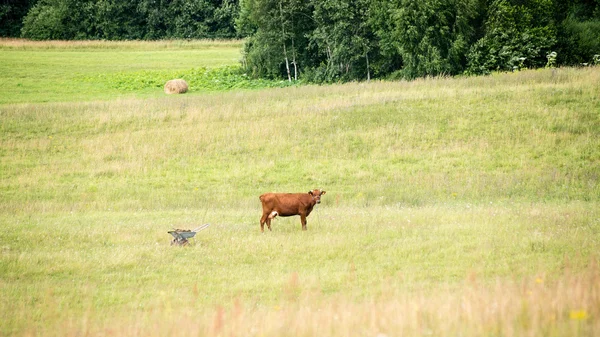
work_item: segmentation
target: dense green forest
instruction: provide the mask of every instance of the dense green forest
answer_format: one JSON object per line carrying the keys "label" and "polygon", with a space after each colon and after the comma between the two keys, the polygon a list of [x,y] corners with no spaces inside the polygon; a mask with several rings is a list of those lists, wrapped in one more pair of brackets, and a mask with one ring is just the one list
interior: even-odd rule
{"label": "dense green forest", "polygon": [[151,39],[246,38],[243,66],[245,71],[255,77],[306,81],[319,83],[377,78],[412,78],[426,76],[467,74],[485,74],[490,72],[563,65],[587,65],[600,63],[600,0],[240,0],[37,0],[13,1],[3,1],[0,10],[0,35],[33,39],[104,39],[108,40]]}
{"label": "dense green forest", "polygon": [[352,1],[336,0],[301,1],[297,0],[247,0],[242,3],[237,28],[248,36],[246,47],[246,67],[257,77],[286,77],[293,80],[298,77],[317,82],[343,81],[379,77],[413,78],[424,76],[467,74],[484,74],[494,70],[509,71],[525,67],[531,68],[547,66],[592,64],[600,52],[600,0],[356,0]]}
{"label": "dense green forest", "polygon": [[79,40],[90,39],[123,40],[189,39],[210,38],[226,39],[238,37],[234,24],[239,12],[239,1],[235,0],[9,0],[1,3],[0,16],[2,20],[0,31],[1,36],[21,37],[38,40]]}

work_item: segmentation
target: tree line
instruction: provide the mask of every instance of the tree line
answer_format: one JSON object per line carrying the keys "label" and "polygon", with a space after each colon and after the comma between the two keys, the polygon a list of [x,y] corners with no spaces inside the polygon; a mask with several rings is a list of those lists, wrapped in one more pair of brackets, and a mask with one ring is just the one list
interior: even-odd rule
{"label": "tree line", "polygon": [[413,78],[427,76],[467,74],[485,74],[491,72],[559,65],[582,65],[600,62],[600,0],[326,0],[245,0],[242,4],[237,22],[238,29],[248,36],[245,48],[245,66],[254,76],[293,79],[301,78],[314,82],[325,82],[355,80],[367,80],[371,78]]}
{"label": "tree line", "polygon": [[207,38],[216,39],[226,39],[239,37],[234,26],[239,10],[239,0],[9,0],[5,0],[0,7],[0,36],[20,37],[37,40],[81,40],[88,39],[121,40],[195,39]]}
{"label": "tree line", "polygon": [[485,74],[490,72],[560,65],[580,65],[600,63],[600,0],[19,0],[5,0],[0,7],[0,36],[18,36],[33,39],[104,39],[111,40],[146,39],[246,38],[243,66],[245,71],[255,77],[293,81],[300,79],[316,83],[381,78],[413,78],[425,76],[468,74]]}

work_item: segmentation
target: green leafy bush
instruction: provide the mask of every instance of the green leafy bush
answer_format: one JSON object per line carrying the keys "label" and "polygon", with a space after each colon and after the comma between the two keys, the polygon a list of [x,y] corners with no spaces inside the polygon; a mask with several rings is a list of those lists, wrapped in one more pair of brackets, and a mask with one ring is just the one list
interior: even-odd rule
{"label": "green leafy bush", "polygon": [[87,37],[88,31],[92,25],[90,21],[92,18],[90,11],[91,1],[64,0],[41,0],[34,5],[23,20],[23,26],[21,33],[23,37],[35,40],[63,40],[82,39]]}
{"label": "green leafy bush", "polygon": [[593,56],[600,53],[600,19],[581,21],[571,17],[563,22],[563,32],[562,41],[565,48],[560,52],[565,55],[565,63],[574,65],[593,62]]}
{"label": "green leafy bush", "polygon": [[548,61],[547,60],[546,68],[554,68],[556,67],[556,63],[557,53],[555,52],[551,52],[546,56]]}
{"label": "green leafy bush", "polygon": [[119,1],[97,0],[40,0],[31,9],[23,20],[22,37],[37,40],[60,39],[72,40],[93,39],[123,40],[138,39],[153,39],[230,38],[237,37],[234,25],[239,9],[238,1],[232,0],[216,1],[204,0],[180,0],[166,1],[144,0]]}
{"label": "green leafy bush", "polygon": [[472,21],[476,16],[477,3],[473,1],[417,1],[403,0],[401,6],[394,11],[395,26],[392,34],[396,39],[404,61],[403,77],[408,78],[443,75],[455,75],[462,72],[466,63],[465,56],[475,32],[471,26]]}
{"label": "green leafy bush", "polygon": [[485,35],[471,46],[467,56],[468,63],[467,74],[485,74],[496,70],[509,71],[526,67],[536,68],[545,66],[547,62],[546,56],[556,46],[556,30],[552,23],[553,5],[551,0],[538,0],[530,1],[525,5],[512,4],[515,1],[503,0],[496,0],[489,6],[488,17],[485,24]]}
{"label": "green leafy bush", "polygon": [[242,71],[242,68],[238,66],[224,66],[226,67],[212,68],[200,67],[187,70],[173,71],[145,71],[108,73],[92,78],[87,78],[87,80],[94,81],[102,81],[112,88],[129,91],[134,91],[152,88],[162,88],[167,80],[178,78],[183,79],[188,83],[190,91],[222,91],[234,89],[254,89],[263,88],[284,87],[301,84],[300,80],[296,82],[291,82],[280,80],[274,80],[258,79],[252,78]]}

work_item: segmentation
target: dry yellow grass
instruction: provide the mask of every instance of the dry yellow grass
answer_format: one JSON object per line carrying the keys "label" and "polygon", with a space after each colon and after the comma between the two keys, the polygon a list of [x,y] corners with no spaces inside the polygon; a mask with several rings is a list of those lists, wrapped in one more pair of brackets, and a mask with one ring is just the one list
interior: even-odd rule
{"label": "dry yellow grass", "polygon": [[243,44],[243,40],[212,40],[208,39],[202,40],[169,40],[147,41],[120,41],[90,40],[72,41],[60,40],[38,41],[16,38],[0,38],[0,48],[23,49],[65,49],[69,50],[76,49],[137,49],[146,50],[177,49],[193,48],[214,47],[237,46],[241,47]]}
{"label": "dry yellow grass", "polygon": [[[385,280],[378,296],[354,300],[342,295],[327,299],[319,294],[303,292],[302,280],[295,274],[291,274],[281,302],[268,307],[258,306],[235,299],[227,305],[199,311],[190,309],[194,305],[183,308],[174,307],[168,300],[152,307],[128,313],[122,317],[96,313],[91,303],[83,316],[69,317],[53,329],[29,330],[29,335],[60,336],[290,336],[474,336],[596,336],[600,333],[600,275],[594,261],[585,272],[574,274],[567,270],[559,279],[548,280],[541,274],[518,280],[497,280],[493,282],[481,282],[474,273],[467,276],[462,286],[443,286],[430,290],[406,291],[385,289]],[[198,295],[197,285],[181,290],[181,295],[193,303]]]}

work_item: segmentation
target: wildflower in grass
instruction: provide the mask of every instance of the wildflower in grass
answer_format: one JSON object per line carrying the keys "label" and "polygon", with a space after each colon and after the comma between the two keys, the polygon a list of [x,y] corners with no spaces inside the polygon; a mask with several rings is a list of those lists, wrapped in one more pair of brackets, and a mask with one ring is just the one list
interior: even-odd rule
{"label": "wildflower in grass", "polygon": [[537,277],[535,281],[537,284],[541,284],[543,283],[543,279],[538,277],[538,279]]}
{"label": "wildflower in grass", "polygon": [[519,70],[524,68],[524,63],[526,59],[525,57],[520,57],[517,59],[518,63],[518,68]]}
{"label": "wildflower in grass", "polygon": [[555,52],[551,52],[546,56],[548,61],[547,60],[546,68],[554,68],[556,67],[556,63],[557,53]]}
{"label": "wildflower in grass", "polygon": [[571,310],[569,315],[570,319],[579,321],[584,320],[588,318],[588,314],[587,314],[586,310]]}

